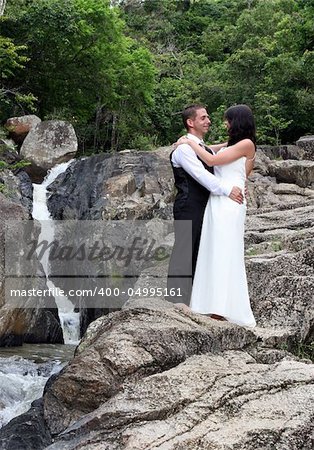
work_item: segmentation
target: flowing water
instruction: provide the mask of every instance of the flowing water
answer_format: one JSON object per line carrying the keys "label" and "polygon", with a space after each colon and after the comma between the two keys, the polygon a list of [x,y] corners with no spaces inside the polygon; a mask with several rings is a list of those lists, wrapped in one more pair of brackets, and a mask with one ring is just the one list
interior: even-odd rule
{"label": "flowing water", "polygon": [[[79,313],[74,312],[73,304],[64,295],[56,298],[64,339],[66,345],[40,344],[25,344],[21,347],[7,348],[0,348],[0,428],[6,424],[13,418],[27,411],[34,400],[41,397],[46,382],[51,375],[60,371],[63,366],[72,358],[75,346],[79,341]],[[54,239],[54,224],[47,207],[47,186],[55,180],[57,176],[66,170],[70,162],[53,167],[41,185],[33,184],[33,218],[41,222],[41,232],[38,240],[47,240],[49,244]],[[49,254],[41,262],[46,275],[48,288],[56,288],[49,278]]]}
{"label": "flowing water", "polygon": [[[47,240],[48,244],[52,242],[54,238],[54,224],[47,206],[47,188],[57,177],[59,175],[65,171],[71,162],[70,160],[69,162],[60,164],[51,169],[42,184],[33,184],[33,210],[32,214],[33,218],[38,220],[41,224],[41,232],[38,239],[40,241]],[[65,343],[70,343],[77,344],[79,340],[79,313],[75,312],[73,305],[66,296],[62,296],[60,295],[55,298],[57,305]],[[47,278],[46,282],[49,289],[50,287],[56,293],[56,287],[49,278],[49,255],[47,251],[41,261],[42,265]]]}
{"label": "flowing water", "polygon": [[1,348],[0,351],[0,428],[6,424],[13,418],[27,411],[34,400],[41,397],[46,382],[51,375],[60,371],[63,366],[72,358],[75,348],[73,345],[25,344],[21,347]]}

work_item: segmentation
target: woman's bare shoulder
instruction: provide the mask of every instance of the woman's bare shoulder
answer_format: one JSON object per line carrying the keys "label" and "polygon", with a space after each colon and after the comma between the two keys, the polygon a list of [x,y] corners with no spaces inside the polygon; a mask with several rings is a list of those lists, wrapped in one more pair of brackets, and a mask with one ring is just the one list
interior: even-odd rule
{"label": "woman's bare shoulder", "polygon": [[255,145],[253,141],[250,139],[246,138],[236,143],[234,147],[240,149],[245,153],[247,157],[252,158],[254,158],[253,157],[255,153]]}
{"label": "woman's bare shoulder", "polygon": [[237,143],[237,145],[240,144],[238,145],[246,146],[246,147],[251,149],[252,147],[255,151],[255,145],[251,139],[247,138],[246,138],[242,140]]}

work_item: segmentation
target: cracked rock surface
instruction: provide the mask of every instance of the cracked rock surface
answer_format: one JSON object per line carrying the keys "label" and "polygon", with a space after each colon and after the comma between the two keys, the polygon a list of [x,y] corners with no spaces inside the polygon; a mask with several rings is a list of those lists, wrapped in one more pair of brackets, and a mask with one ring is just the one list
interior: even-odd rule
{"label": "cracked rock surface", "polygon": [[216,324],[211,320],[185,314],[171,304],[159,299],[138,301],[123,310],[98,319],[90,328],[77,350],[75,357],[47,390],[44,399],[45,417],[51,433],[58,434],[83,415],[95,409],[126,386],[153,374],[165,371],[179,364],[192,355],[210,352],[219,352],[229,349],[239,349],[253,344],[258,338],[249,330],[226,323]]}
{"label": "cracked rock surface", "polygon": [[[72,360],[58,375],[51,378],[45,388],[41,423],[45,423],[51,443],[41,447],[51,450],[266,450],[311,450],[314,446],[314,366],[305,353],[299,352],[299,357],[292,354],[298,346],[310,346],[314,335],[314,244],[314,199],[313,158],[308,156],[308,162],[299,161],[305,155],[312,155],[312,140],[307,139],[306,148],[293,146],[258,150],[255,170],[248,183],[249,196],[245,238],[247,275],[252,306],[258,325],[255,329],[249,329],[187,312],[162,299],[130,299],[121,310],[99,318],[90,324]],[[50,205],[55,218],[170,218],[173,195],[168,159],[170,150],[166,148],[145,154],[129,152],[113,156],[96,156],[78,161],[51,188]],[[151,282],[148,272],[143,272],[135,287],[149,287]],[[163,283],[168,269],[161,263],[154,272]],[[77,178],[82,171],[86,173],[87,187],[82,194]],[[3,450],[17,450],[8,445]]]}
{"label": "cracked rock surface", "polygon": [[[146,333],[131,337],[131,330],[135,324],[125,315],[125,340],[128,335],[132,345],[117,341],[114,336],[116,330],[114,325],[101,336],[98,331],[107,327],[100,324],[87,339],[91,347],[85,347],[76,358],[80,358],[101,339],[106,339],[108,346],[102,360],[110,359],[111,372],[120,370],[120,388],[105,401],[100,402],[99,407],[73,421],[71,425],[57,437],[55,443],[49,446],[49,450],[74,449],[108,450],[131,449],[245,449],[310,449],[314,407],[314,373],[312,364],[295,360],[287,356],[272,364],[262,364],[257,355],[250,354],[250,347],[256,344],[250,331],[225,323],[217,323],[210,319],[200,319],[202,324],[195,323],[195,316],[178,311],[174,306],[149,309],[139,314],[138,319],[144,319],[144,314],[154,314],[155,318],[164,316],[165,327],[158,323],[160,348],[149,336],[150,347],[145,349],[146,358],[136,358],[137,362],[142,361],[141,367],[134,372],[134,361],[131,356],[136,354],[136,346],[142,349]],[[82,395],[72,401],[71,406],[54,416],[63,417],[82,400]],[[55,383],[48,390],[45,397],[46,407],[52,395],[58,396]],[[71,364],[59,379],[65,385],[69,383]],[[175,348],[185,353],[175,361],[170,356]],[[130,357],[123,361],[122,368],[118,366],[122,350]],[[167,336],[173,344],[173,349],[167,349],[164,345]],[[88,387],[82,383],[84,376],[81,372],[80,384],[82,391]],[[170,322],[183,331],[174,333],[174,328],[169,327]],[[105,381],[108,372],[103,369],[101,379]],[[162,347],[165,360],[158,359]],[[240,348],[242,344],[243,350],[228,350],[233,347]],[[131,308],[128,312],[139,311],[138,304],[135,310]],[[85,373],[85,380],[89,379],[88,369]],[[225,335],[234,338],[223,341]],[[142,321],[144,330],[146,321]],[[200,324],[203,330],[200,335]],[[49,410],[54,407],[50,403]]]}

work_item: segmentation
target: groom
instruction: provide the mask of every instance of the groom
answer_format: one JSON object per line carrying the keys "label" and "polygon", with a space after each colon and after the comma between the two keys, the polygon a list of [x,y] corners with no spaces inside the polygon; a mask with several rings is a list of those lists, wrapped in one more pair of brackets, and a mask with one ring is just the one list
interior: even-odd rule
{"label": "groom", "polygon": [[[175,241],[169,265],[167,289],[169,294],[172,287],[177,296],[180,291],[181,296],[176,297],[183,303],[189,304],[192,286],[196,265],[204,213],[210,193],[227,196],[238,203],[243,203],[243,197],[241,189],[235,186],[231,186],[215,177],[213,173],[213,168],[208,166],[200,160],[188,144],[181,144],[170,154],[170,161],[172,166],[177,193],[173,208],[174,220]],[[193,140],[201,145],[207,150],[212,152],[210,148],[205,146],[203,139],[209,129],[211,122],[205,107],[198,104],[194,104],[185,108],[182,113],[183,122],[188,134],[188,138]],[[215,152],[228,144],[224,143],[215,147]]]}

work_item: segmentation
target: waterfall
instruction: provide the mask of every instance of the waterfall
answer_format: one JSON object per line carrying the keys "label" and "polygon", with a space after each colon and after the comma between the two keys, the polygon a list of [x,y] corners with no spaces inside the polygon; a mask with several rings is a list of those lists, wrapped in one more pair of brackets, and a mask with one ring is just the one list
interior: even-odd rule
{"label": "waterfall", "polygon": [[[54,240],[54,224],[48,209],[47,202],[47,188],[57,177],[59,175],[65,171],[72,161],[57,165],[51,169],[41,184],[33,184],[33,207],[32,216],[41,223],[41,232],[38,239],[39,241],[46,240],[50,243]],[[59,295],[55,297],[63,333],[65,343],[70,344],[77,344],[79,340],[79,313],[74,312],[73,304],[69,301],[67,297]],[[47,284],[48,288],[54,289],[56,293],[56,287],[53,282],[49,278],[50,269],[49,262],[49,254],[45,254],[41,261],[45,273],[47,278]]]}

